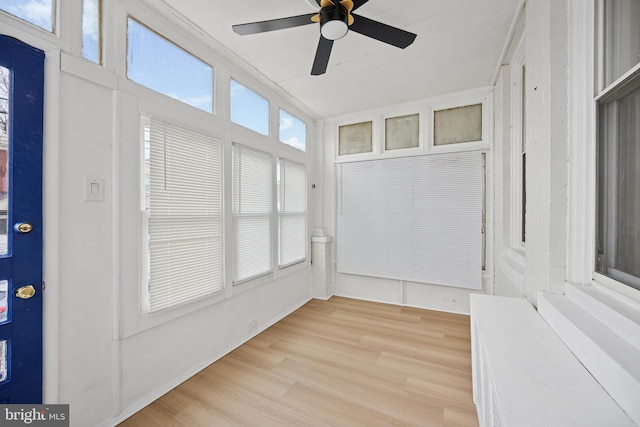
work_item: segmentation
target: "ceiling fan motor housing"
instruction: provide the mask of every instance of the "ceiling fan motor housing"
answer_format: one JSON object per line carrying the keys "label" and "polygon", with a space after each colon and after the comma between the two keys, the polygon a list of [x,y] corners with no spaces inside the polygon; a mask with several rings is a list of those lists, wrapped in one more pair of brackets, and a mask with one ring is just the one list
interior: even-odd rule
{"label": "ceiling fan motor housing", "polygon": [[338,3],[335,6],[325,7],[320,10],[320,14],[321,34],[326,38],[330,40],[336,40],[345,36],[348,31],[348,10]]}

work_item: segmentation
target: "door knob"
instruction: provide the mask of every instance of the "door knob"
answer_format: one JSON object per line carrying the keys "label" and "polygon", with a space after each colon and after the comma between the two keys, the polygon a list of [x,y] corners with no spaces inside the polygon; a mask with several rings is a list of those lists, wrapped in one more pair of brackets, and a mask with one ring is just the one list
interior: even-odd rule
{"label": "door knob", "polygon": [[27,285],[16,289],[15,295],[19,298],[22,299],[29,299],[33,297],[36,293],[36,288],[32,285]]}

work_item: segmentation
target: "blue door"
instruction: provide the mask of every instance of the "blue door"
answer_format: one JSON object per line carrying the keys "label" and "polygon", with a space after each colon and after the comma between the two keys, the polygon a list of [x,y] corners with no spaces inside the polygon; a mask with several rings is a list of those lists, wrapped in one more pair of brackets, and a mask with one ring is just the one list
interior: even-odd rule
{"label": "blue door", "polygon": [[42,150],[43,114],[44,53],[13,38],[0,35],[0,403],[42,403],[42,313],[43,293],[42,270]]}

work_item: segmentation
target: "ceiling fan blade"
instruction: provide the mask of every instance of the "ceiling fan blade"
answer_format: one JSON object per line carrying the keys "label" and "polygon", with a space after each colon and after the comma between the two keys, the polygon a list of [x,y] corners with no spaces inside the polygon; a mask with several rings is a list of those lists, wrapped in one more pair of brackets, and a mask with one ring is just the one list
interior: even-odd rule
{"label": "ceiling fan blade", "polygon": [[322,8],[330,6],[334,6],[336,4],[331,0],[321,0],[320,5],[321,9]]}
{"label": "ceiling fan blade", "polygon": [[398,28],[381,23],[359,15],[353,15],[355,19],[354,23],[348,28],[351,30],[383,42],[403,49],[413,43],[417,35]]}
{"label": "ceiling fan blade", "polygon": [[327,39],[320,35],[320,38],[317,49],[311,73],[313,75],[321,75],[325,73],[327,68],[333,44],[333,40]]}
{"label": "ceiling fan blade", "polygon": [[369,1],[367,0],[353,0],[354,6],[352,10],[352,11],[357,9]]}
{"label": "ceiling fan blade", "polygon": [[242,35],[246,35],[266,32],[301,26],[314,23],[312,19],[316,13],[311,13],[302,15],[257,22],[233,25],[232,28],[235,33]]}

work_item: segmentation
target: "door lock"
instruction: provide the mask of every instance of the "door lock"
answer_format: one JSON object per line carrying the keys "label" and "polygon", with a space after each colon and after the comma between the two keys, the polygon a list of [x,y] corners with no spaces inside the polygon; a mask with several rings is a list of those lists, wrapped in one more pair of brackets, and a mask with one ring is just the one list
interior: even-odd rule
{"label": "door lock", "polygon": [[22,222],[24,223],[19,223],[15,225],[15,228],[19,233],[24,234],[31,232],[33,229],[33,225],[27,222]]}
{"label": "door lock", "polygon": [[26,285],[16,289],[15,296],[21,299],[29,299],[33,297],[36,293],[36,288],[32,285]]}

